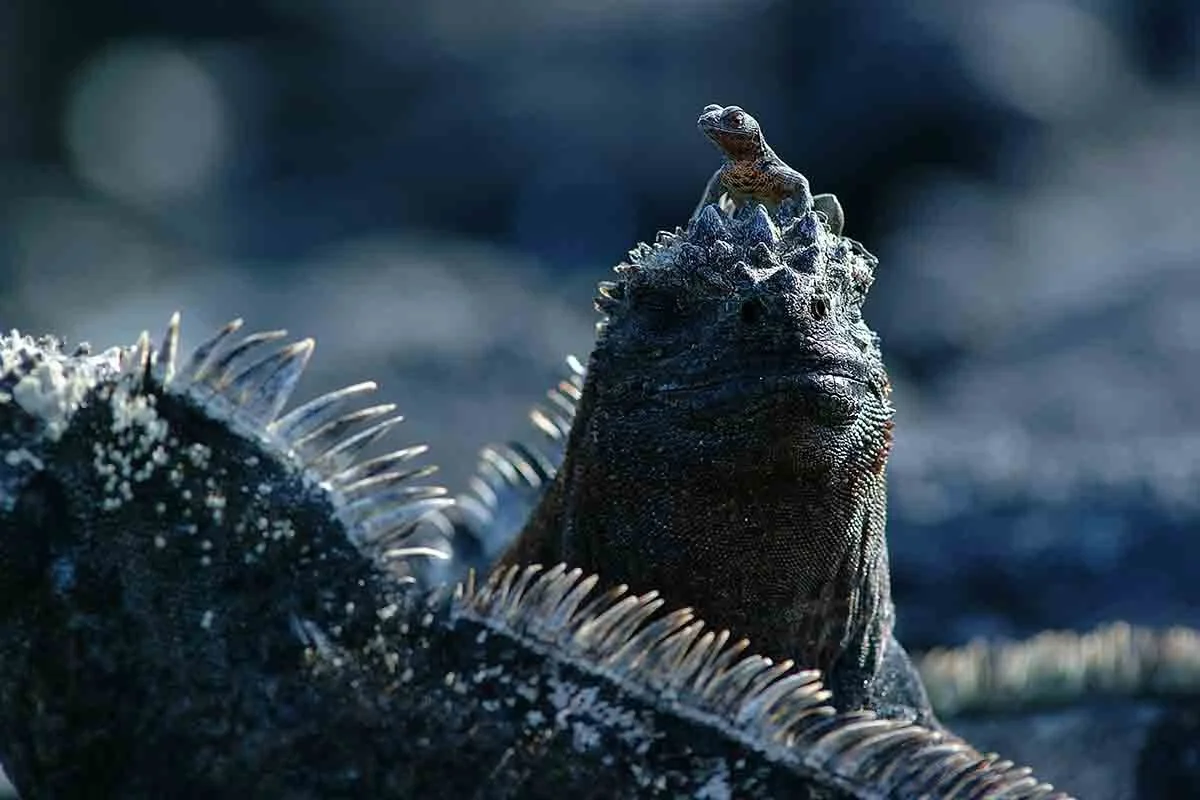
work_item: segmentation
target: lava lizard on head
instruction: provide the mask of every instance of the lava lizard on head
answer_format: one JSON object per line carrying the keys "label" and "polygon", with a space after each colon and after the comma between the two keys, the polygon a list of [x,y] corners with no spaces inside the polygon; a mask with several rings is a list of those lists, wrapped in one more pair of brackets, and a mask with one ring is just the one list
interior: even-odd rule
{"label": "lava lizard on head", "polygon": [[845,215],[835,195],[826,193],[811,197],[807,179],[781,159],[767,143],[757,120],[738,106],[710,105],[705,107],[697,122],[700,131],[721,150],[725,161],[709,180],[702,198],[693,215],[693,220],[709,203],[719,203],[722,194],[727,194],[735,206],[748,202],[760,202],[774,209],[785,198],[793,198],[803,207],[810,203],[816,210],[824,215],[831,230],[836,236],[841,234]]}

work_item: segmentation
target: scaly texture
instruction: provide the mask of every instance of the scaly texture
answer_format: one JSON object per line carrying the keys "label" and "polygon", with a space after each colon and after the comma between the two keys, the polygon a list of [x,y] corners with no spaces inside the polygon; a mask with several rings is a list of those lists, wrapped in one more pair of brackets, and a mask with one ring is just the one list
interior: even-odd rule
{"label": "scaly texture", "polygon": [[919,679],[892,634],[893,618],[884,535],[886,508],[885,468],[891,437],[890,391],[876,336],[862,321],[861,305],[872,280],[875,259],[857,244],[836,234],[817,212],[788,198],[772,213],[758,203],[743,205],[731,220],[715,205],[704,206],[685,234],[661,234],[654,247],[640,246],[619,269],[620,281],[601,285],[598,306],[607,313],[592,353],[562,467],[505,562],[567,562],[641,589],[660,587],[673,603],[694,606],[704,618],[746,634],[759,652],[813,666],[827,673],[839,709],[872,708],[886,715],[931,720]]}
{"label": "scaly texture", "polygon": [[743,653],[746,645],[707,631],[685,610],[654,617],[661,599],[596,589],[598,580],[564,568],[499,572],[486,587],[428,595],[413,586],[425,560],[445,554],[411,541],[415,521],[446,502],[440,490],[413,483],[428,470],[408,467],[419,446],[364,459],[362,449],[397,422],[389,404],[348,410],[373,384],[332,393],[278,416],[312,349],[311,340],[277,346],[282,331],[239,337],[233,322],[181,364],[176,361],[177,319],[157,350],[147,342],[97,357],[63,354],[52,340],[0,338],[0,431],[5,443],[0,565],[8,592],[0,611],[0,748],[5,768],[25,797],[361,796],[592,797],[1063,798],[1019,769],[941,732],[864,713],[836,714],[816,673]]}

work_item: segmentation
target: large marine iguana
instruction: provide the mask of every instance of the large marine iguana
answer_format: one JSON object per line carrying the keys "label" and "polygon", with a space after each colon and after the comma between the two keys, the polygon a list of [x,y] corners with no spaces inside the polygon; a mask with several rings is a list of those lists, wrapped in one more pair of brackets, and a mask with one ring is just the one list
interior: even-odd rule
{"label": "large marine iguana", "polygon": [[922,688],[894,636],[884,531],[886,510],[885,466],[892,433],[889,389],[876,338],[862,321],[860,308],[871,280],[872,260],[830,232],[814,213],[788,199],[773,217],[761,206],[746,206],[730,221],[712,204],[703,210],[687,235],[661,237],[657,247],[638,251],[619,270],[622,280],[602,288],[601,305],[608,313],[590,360],[562,465],[506,563],[570,563],[641,590],[660,586],[671,603],[694,606],[702,617],[746,635],[760,652],[815,667],[827,673],[839,709],[872,708],[886,715],[931,720]]}
{"label": "large marine iguana", "polygon": [[176,361],[177,326],[172,323],[162,346],[67,355],[53,339],[0,338],[0,587],[0,754],[17,788],[28,797],[270,796],[623,797],[1064,797],[1013,766],[938,731],[865,713],[835,713],[816,673],[751,655],[727,633],[708,632],[687,610],[661,615],[657,593],[599,592],[580,570],[523,568],[497,572],[486,586],[427,594],[413,585],[414,564],[440,553],[411,543],[413,520],[444,502],[440,490],[412,483],[426,471],[406,466],[419,447],[364,460],[361,449],[395,424],[389,406],[345,409],[372,387],[367,383],[325,396],[278,416],[312,348],[310,340],[276,348],[279,331],[236,339],[231,324],[183,363]]}
{"label": "large marine iguana", "polygon": [[[873,278],[875,259],[815,212],[807,181],[772,152],[755,120],[738,107],[708,106],[698,123],[726,152],[727,162],[712,178],[686,235],[662,235],[654,247],[636,248],[617,270],[620,280],[602,286],[597,305],[605,314],[587,369],[561,468],[504,562],[570,563],[640,590],[659,586],[671,602],[695,607],[703,618],[746,634],[759,652],[822,669],[842,710],[869,708],[885,715],[934,722],[920,681],[894,635],[886,542],[886,464],[892,436],[890,389],[876,335],[863,322],[861,307]],[[738,208],[730,220],[714,202],[722,189],[734,195]]]}

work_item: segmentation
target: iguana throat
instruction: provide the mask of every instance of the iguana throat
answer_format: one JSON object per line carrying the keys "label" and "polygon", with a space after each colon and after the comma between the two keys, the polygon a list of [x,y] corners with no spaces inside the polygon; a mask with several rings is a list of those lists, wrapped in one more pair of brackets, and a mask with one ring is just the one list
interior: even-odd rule
{"label": "iguana throat", "polygon": [[[635,588],[659,587],[672,603],[691,605],[701,618],[749,637],[755,651],[830,671],[843,661],[874,673],[891,623],[886,553],[883,544],[884,484],[874,465],[882,462],[883,437],[859,453],[834,454],[820,449],[821,424],[803,415],[810,401],[791,385],[757,396],[747,394],[747,402],[766,402],[760,417],[775,424],[746,425],[731,403],[724,414],[660,406],[626,407],[620,394],[609,393],[600,364],[594,360],[563,466],[526,532],[535,533],[540,526],[559,534],[559,549],[521,560],[564,561]],[[865,440],[869,432],[849,426]],[[789,421],[783,417],[791,408],[797,415]]]}

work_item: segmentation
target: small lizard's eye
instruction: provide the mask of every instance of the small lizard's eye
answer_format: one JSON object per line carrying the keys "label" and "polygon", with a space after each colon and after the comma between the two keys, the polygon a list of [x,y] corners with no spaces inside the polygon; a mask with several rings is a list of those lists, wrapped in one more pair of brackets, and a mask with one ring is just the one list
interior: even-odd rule
{"label": "small lizard's eye", "polygon": [[739,128],[743,127],[745,116],[744,112],[736,111],[726,117],[726,121],[732,128]]}

